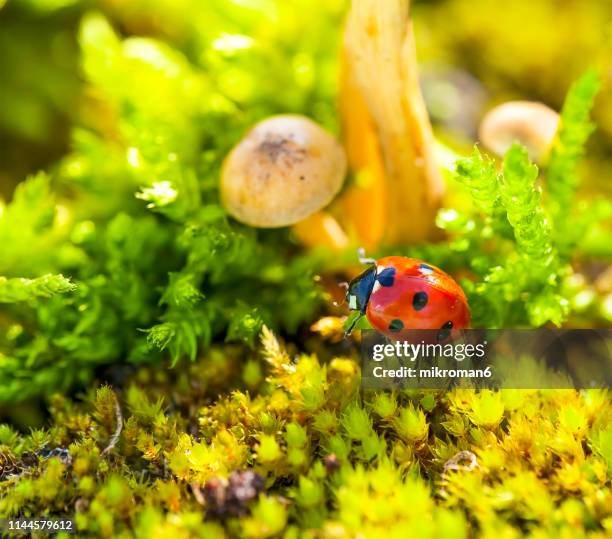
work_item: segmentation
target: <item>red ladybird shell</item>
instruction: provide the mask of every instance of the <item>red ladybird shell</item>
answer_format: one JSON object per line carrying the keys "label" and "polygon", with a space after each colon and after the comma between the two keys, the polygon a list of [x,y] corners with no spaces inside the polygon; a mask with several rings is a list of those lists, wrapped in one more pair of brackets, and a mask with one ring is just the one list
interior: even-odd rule
{"label": "red ladybird shell", "polygon": [[380,331],[395,333],[405,329],[430,329],[447,330],[468,328],[470,320],[470,314],[465,294],[459,285],[447,274],[438,268],[420,260],[399,256],[388,256],[377,261],[377,275],[375,284],[369,299],[366,315],[371,324]]}

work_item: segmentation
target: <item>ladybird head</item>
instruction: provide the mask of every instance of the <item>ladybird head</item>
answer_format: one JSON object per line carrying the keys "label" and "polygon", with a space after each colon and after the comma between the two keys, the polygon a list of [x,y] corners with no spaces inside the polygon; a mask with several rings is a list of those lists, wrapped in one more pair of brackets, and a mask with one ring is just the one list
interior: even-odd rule
{"label": "ladybird head", "polygon": [[351,310],[358,310],[364,314],[376,280],[376,266],[373,265],[350,282],[347,292],[347,302]]}

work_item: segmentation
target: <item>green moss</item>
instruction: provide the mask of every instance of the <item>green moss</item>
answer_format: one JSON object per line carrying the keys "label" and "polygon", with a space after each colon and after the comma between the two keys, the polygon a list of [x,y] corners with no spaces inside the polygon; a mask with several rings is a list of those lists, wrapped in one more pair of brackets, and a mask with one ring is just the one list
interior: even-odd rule
{"label": "green moss", "polygon": [[[209,357],[164,373],[145,366],[135,371],[120,390],[102,387],[78,403],[57,395],[52,399],[52,428],[22,436],[2,426],[2,456],[10,455],[16,466],[0,483],[0,515],[11,516],[75,514],[78,529],[82,535],[142,537],[156,535],[273,537],[279,534],[318,533],[324,537],[350,537],[361,532],[368,537],[401,536],[417,532],[426,537],[529,533],[535,536],[582,534],[603,537],[610,531],[609,439],[612,410],[606,391],[477,391],[377,393],[360,394],[350,379],[345,381],[353,390],[339,393],[333,388],[334,362],[323,365],[313,356],[301,355],[292,361],[270,331],[263,333],[263,352],[268,378],[254,393],[236,389],[231,377],[212,375]],[[265,493],[249,501],[247,515],[220,519],[197,494],[211,482],[250,466],[265,479]],[[298,389],[317,383],[323,388],[316,412],[309,409],[310,401]],[[70,458],[32,456],[43,447],[68,447]],[[124,427],[116,444],[107,450],[117,426],[116,396],[119,400]],[[224,363],[230,371],[242,357],[227,356]],[[339,462],[339,468],[327,465],[331,452]],[[192,382],[209,381],[206,388]]]}
{"label": "green moss", "polygon": [[[320,282],[354,262],[354,253],[304,252],[288,230],[254,230],[230,220],[218,202],[217,183],[223,157],[251,124],[268,115],[286,111],[306,114],[336,131],[337,45],[345,1],[238,2],[185,0],[179,10],[172,1],[147,2],[147,22],[138,37],[132,7],[100,4],[105,13],[87,11],[91,3],[71,2],[74,18],[82,15],[77,37],[83,76],[83,111],[71,126],[71,149],[55,166],[20,183],[9,204],[0,206],[0,403],[11,407],[21,400],[42,399],[50,414],[43,428],[24,433],[0,424],[0,517],[74,516],[81,537],[450,537],[608,537],[612,531],[612,442],[610,394],[604,391],[536,391],[360,392],[360,371],[354,348],[338,343],[342,322],[335,319],[317,336],[305,331],[332,302]],[[558,137],[549,164],[538,171],[520,146],[513,147],[500,165],[478,151],[457,163],[449,185],[454,197],[436,221],[448,233],[448,242],[397,248],[394,253],[422,258],[462,277],[476,327],[530,327],[548,324],[604,325],[609,314],[579,269],[590,256],[607,263],[611,254],[605,221],[612,213],[607,200],[577,200],[580,159],[591,130],[590,111],[599,81],[590,71],[569,92]],[[239,503],[228,495],[228,482],[246,468],[262,477],[263,488],[246,489]],[[0,121],[20,99],[12,89]],[[28,1],[29,10],[54,9],[45,2]],[[274,334],[288,337],[286,346]]]}

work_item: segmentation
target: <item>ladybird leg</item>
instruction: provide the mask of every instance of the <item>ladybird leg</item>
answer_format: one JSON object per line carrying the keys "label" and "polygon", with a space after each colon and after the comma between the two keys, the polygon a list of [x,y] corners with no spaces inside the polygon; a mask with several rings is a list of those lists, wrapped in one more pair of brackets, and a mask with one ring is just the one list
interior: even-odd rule
{"label": "ladybird leg", "polygon": [[361,319],[364,315],[360,313],[358,317],[357,315],[352,321],[350,325],[345,332],[345,338],[351,335],[352,332],[355,326]]}
{"label": "ladybird leg", "polygon": [[357,249],[357,253],[358,257],[360,263],[364,265],[371,265],[376,264],[376,260],[375,259],[366,257],[365,250],[363,247],[361,247]]}

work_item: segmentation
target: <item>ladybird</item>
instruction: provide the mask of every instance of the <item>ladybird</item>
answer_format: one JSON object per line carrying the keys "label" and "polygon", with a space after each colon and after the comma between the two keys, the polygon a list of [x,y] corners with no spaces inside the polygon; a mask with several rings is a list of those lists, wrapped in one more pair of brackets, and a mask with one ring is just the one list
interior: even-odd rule
{"label": "ladybird", "polygon": [[[349,283],[346,298],[350,309],[359,311],[361,315],[365,315],[372,326],[383,333],[390,336],[403,330],[438,329],[437,340],[442,341],[449,337],[452,331],[468,327],[470,320],[470,313],[466,297],[462,289],[454,279],[437,267],[417,259],[400,256],[388,256],[378,260],[360,259],[370,267]],[[348,334],[359,318],[358,316],[349,329]]]}

